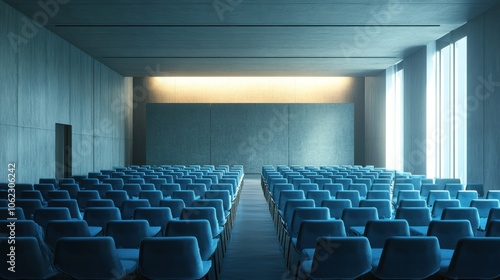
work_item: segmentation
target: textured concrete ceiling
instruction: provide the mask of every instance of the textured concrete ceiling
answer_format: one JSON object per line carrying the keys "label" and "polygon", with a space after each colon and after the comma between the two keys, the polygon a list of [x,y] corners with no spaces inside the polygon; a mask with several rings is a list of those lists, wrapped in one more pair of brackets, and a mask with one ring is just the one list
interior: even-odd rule
{"label": "textured concrete ceiling", "polygon": [[271,0],[171,0],[3,0],[29,17],[38,21],[57,34],[124,76],[366,76],[374,74],[401,60],[404,56],[455,29],[500,1],[408,0],[377,1],[361,0]]}

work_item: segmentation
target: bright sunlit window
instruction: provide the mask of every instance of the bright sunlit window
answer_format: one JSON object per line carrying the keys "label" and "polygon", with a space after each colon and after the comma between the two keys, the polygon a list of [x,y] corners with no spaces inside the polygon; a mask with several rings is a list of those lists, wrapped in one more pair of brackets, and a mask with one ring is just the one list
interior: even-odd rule
{"label": "bright sunlit window", "polygon": [[393,170],[404,171],[403,168],[404,159],[403,150],[404,128],[403,123],[404,119],[403,112],[404,74],[404,70],[401,63],[387,69],[386,76],[386,86],[387,90],[386,95],[386,167]]}
{"label": "bright sunlit window", "polygon": [[466,182],[467,160],[467,63],[467,37],[461,39],[437,49],[434,59],[436,69],[435,90],[428,90],[427,95],[427,148],[426,152],[427,164],[427,177],[455,178],[460,178],[462,182]]}

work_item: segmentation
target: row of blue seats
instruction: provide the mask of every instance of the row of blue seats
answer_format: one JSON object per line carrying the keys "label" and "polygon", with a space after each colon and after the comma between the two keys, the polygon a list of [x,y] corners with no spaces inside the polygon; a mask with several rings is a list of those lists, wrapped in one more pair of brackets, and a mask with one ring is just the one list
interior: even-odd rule
{"label": "row of blue seats", "polygon": [[[462,217],[451,217],[470,209],[445,209],[456,214],[445,218],[460,220],[442,220],[432,221],[431,213],[426,203],[421,207],[401,207],[395,217],[403,220],[381,220],[377,221],[380,217],[377,210],[381,208],[367,207],[372,205],[361,205],[363,207],[348,209],[353,206],[350,199],[323,200],[322,203],[329,202],[335,202],[332,208],[324,207],[310,207],[315,205],[316,201],[312,199],[305,199],[304,190],[297,190],[291,189],[284,191],[286,193],[297,193],[297,198],[286,199],[286,202],[278,200],[278,204],[275,203],[272,192],[270,192],[264,173],[262,177],[264,193],[268,195],[270,199],[270,209],[275,209],[277,214],[273,216],[277,222],[278,239],[282,242],[283,251],[287,259],[287,265],[289,266],[291,262],[290,257],[290,252],[298,252],[294,248],[298,238],[297,234],[300,234],[300,227],[309,223],[318,223],[341,222],[343,231],[355,234],[363,234],[363,230],[359,229],[371,222],[386,222],[403,221],[409,226],[408,235],[426,235],[429,229],[429,225],[436,223],[461,223],[467,225],[468,233],[459,238],[475,236],[475,229],[478,228],[479,222],[477,220],[475,228],[468,219],[461,220]],[[385,202],[384,204],[388,209],[391,202],[387,199],[368,199],[361,202]],[[330,210],[342,213],[340,220],[332,220],[329,214]],[[499,233],[495,233],[494,229],[500,221],[492,220],[489,236],[494,236]],[[330,227],[326,226],[322,229],[323,233],[314,237],[325,235],[325,231],[334,230]],[[477,219],[479,220],[479,216],[475,207],[466,207],[476,211]],[[304,232],[311,234],[312,229],[306,229]],[[500,208],[492,210],[492,214],[495,210],[500,213]],[[449,237],[443,234],[444,238],[450,241]],[[342,207],[342,203],[346,203],[347,207]],[[372,271],[371,265],[369,270],[364,273]],[[448,261],[452,257],[449,253]],[[283,209],[283,204],[287,205]],[[307,193],[311,190],[305,190]],[[425,229],[425,233],[421,232]],[[317,191],[312,190],[313,193]]]}

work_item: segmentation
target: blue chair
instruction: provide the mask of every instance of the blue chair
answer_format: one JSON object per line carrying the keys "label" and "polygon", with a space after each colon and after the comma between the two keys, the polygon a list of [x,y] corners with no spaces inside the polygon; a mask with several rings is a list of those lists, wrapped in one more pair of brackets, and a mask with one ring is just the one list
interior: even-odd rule
{"label": "blue chair", "polygon": [[396,198],[396,203],[397,207],[401,207],[399,203],[403,200],[412,199],[420,199],[420,195],[419,191],[415,190],[400,190]]}
{"label": "blue chair", "polygon": [[369,220],[378,220],[378,215],[377,208],[373,207],[355,207],[351,208],[345,208],[342,214],[342,218],[348,235],[354,235],[350,228],[356,226],[365,226]]}
{"label": "blue chair", "polygon": [[355,279],[368,273],[371,269],[371,252],[369,243],[367,237],[321,237],[318,238],[313,259],[304,261],[300,265],[300,269],[298,275],[300,279]]}
{"label": "blue chair", "polygon": [[57,240],[62,237],[89,237],[93,236],[90,231],[87,222],[83,220],[54,220],[47,223],[45,232],[44,237],[45,242],[52,251],[54,251]]}
{"label": "blue chair", "polygon": [[413,184],[405,183],[395,183],[393,191],[393,200],[395,200],[398,198],[399,194],[399,192],[405,190],[405,191],[414,190],[414,188]]}
{"label": "blue chair", "polygon": [[99,194],[100,198],[105,198],[105,195],[107,191],[113,190],[112,185],[108,183],[99,183],[87,187],[86,190],[96,190]]}
{"label": "blue chair", "polygon": [[430,222],[428,229],[427,236],[435,236],[438,238],[441,249],[448,249],[455,250],[457,243],[461,238],[468,237],[475,237],[469,220],[463,220],[435,220]]}
{"label": "blue chair", "polygon": [[[94,185],[95,184],[99,184],[99,180],[96,178],[82,178],[79,180],[79,184],[80,188],[85,190],[86,189]],[[76,177],[75,180],[77,180]]]}
{"label": "blue chair", "polygon": [[220,199],[199,199],[194,201],[193,200],[192,207],[211,207],[215,209],[216,211],[216,216],[220,227],[221,226],[222,227],[227,223],[226,216],[223,205],[223,201]]}
{"label": "blue chair", "polygon": [[344,190],[344,186],[342,184],[338,183],[325,183],[323,186],[323,190],[327,190],[330,192],[330,196],[333,197],[335,197],[337,192],[340,191]]}
{"label": "blue chair", "polygon": [[[112,220],[108,221],[104,230],[104,235],[113,237],[117,249],[134,249],[138,249],[142,240],[147,237],[152,237],[156,235],[161,232],[161,227],[150,227],[150,226],[147,220],[140,219],[136,220]],[[124,255],[119,253],[123,259],[138,259],[138,251],[134,250],[135,252],[135,256],[131,257],[124,257]]]}
{"label": "blue chair", "polygon": [[42,208],[38,209],[35,211],[33,220],[40,226],[45,230],[46,226],[47,223],[52,220],[71,220],[71,216],[69,211],[68,208],[62,207],[45,207],[47,208]]}
{"label": "blue chair", "polygon": [[77,202],[80,209],[81,210],[83,211],[85,208],[88,200],[93,199],[100,199],[100,197],[98,191],[94,190],[81,190],[77,192]]}
{"label": "blue chair", "polygon": [[149,178],[149,183],[153,184],[154,185],[156,190],[160,190],[161,186],[162,185],[167,183],[167,180],[163,178],[151,178],[150,180]]}
{"label": "blue chair", "polygon": [[207,191],[207,187],[205,184],[201,183],[191,183],[186,185],[186,190],[190,190],[194,191],[195,195],[195,197],[204,198],[205,192]]}
{"label": "blue chair", "polygon": [[499,200],[495,199],[475,199],[471,201],[471,205],[469,206],[477,208],[480,220],[480,230],[485,230],[488,217],[491,208],[499,208],[500,204]]}
{"label": "blue chair", "polygon": [[463,191],[465,190],[465,186],[463,184],[457,183],[446,183],[444,189],[444,190],[448,190],[450,194],[450,198],[454,199],[457,198],[457,195],[459,191]]}
{"label": "blue chair", "polygon": [[449,207],[444,209],[443,210],[441,220],[460,220],[465,219],[469,221],[474,235],[477,235],[477,231],[479,228],[480,220],[477,208],[473,207]]}
{"label": "blue chair", "polygon": [[348,190],[354,190],[358,191],[361,199],[367,198],[366,197],[366,196],[368,189],[367,185],[363,183],[353,183],[349,185]]}
{"label": "blue chair", "polygon": [[390,200],[390,192],[385,190],[369,190],[367,193],[366,199],[385,199]]}
{"label": "blue chair", "polygon": [[375,183],[371,186],[371,190],[381,190],[390,192],[391,191],[391,187],[389,183]]}
{"label": "blue chair", "polygon": [[15,239],[15,257],[14,268],[15,272],[9,271],[11,258],[8,254],[11,252],[12,245],[9,241],[9,237],[0,237],[0,249],[2,253],[0,256],[0,260],[2,264],[2,269],[0,269],[0,277],[3,279],[51,279],[60,273],[53,267],[50,257],[46,253],[42,251],[41,246],[35,237],[25,237],[17,236]]}
{"label": "blue chair", "polygon": [[181,190],[180,184],[176,183],[165,183],[160,186],[160,190],[165,198],[169,198],[171,197],[173,192]]}
{"label": "blue chair", "polygon": [[155,227],[161,227],[163,233],[167,225],[173,218],[172,213],[170,208],[166,207],[139,207],[135,209],[133,219],[136,220],[142,219],[147,220],[150,226]]}
{"label": "blue chair", "polygon": [[141,190],[143,191],[147,190],[145,191],[155,191],[156,189],[155,185],[151,183],[142,183],[141,185],[140,183]]}
{"label": "blue chair", "polygon": [[139,197],[139,194],[142,189],[140,184],[132,184],[134,183],[128,184],[129,183],[125,184],[124,183],[123,190],[125,190],[126,191],[129,197],[129,199],[134,199]]}
{"label": "blue chair", "polygon": [[66,190],[54,190],[52,191],[48,191],[47,195],[48,197],[48,201],[52,200],[53,199],[69,199],[71,198],[68,191]]}
{"label": "blue chair", "polygon": [[59,187],[60,190],[64,190],[68,192],[70,196],[71,199],[77,199],[78,190],[79,192],[80,190],[79,185],[77,184],[60,184]]}
{"label": "blue chair", "polygon": [[440,256],[438,239],[434,236],[421,236],[417,237],[399,236],[388,237],[381,252],[380,259],[376,256],[374,257],[372,274],[379,279],[424,279],[438,273],[440,269],[441,256]]}
{"label": "blue chair", "polygon": [[195,199],[195,194],[193,190],[191,190],[182,189],[182,186],[181,187],[182,190],[178,191],[174,191],[172,194],[172,199],[182,199],[187,207],[191,206],[192,203]]}
{"label": "blue chair", "polygon": [[390,219],[392,216],[392,205],[389,199],[367,199],[365,200],[361,200],[359,206],[360,207],[375,207],[377,210],[379,219]]}
{"label": "blue chair", "polygon": [[163,198],[163,194],[161,191],[157,190],[141,190],[139,194],[139,199],[147,199],[149,202],[151,207],[159,207],[160,203],[160,199],[161,201]]}
{"label": "blue chair", "polygon": [[408,221],[409,226],[428,226],[431,221],[432,220],[430,211],[428,208],[418,207],[401,207],[396,210],[396,214],[395,219],[404,219]]}
{"label": "blue chair", "polygon": [[207,275],[212,266],[211,261],[202,261],[200,254],[198,243],[196,238],[192,236],[184,236],[180,237],[166,237],[146,238],[141,242],[138,273],[142,276],[151,279],[200,279]]}
{"label": "blue chair", "polygon": [[37,199],[17,199],[15,202],[16,206],[20,207],[23,209],[24,213],[26,219],[28,219],[32,220],[34,216],[35,211],[43,207],[41,201]]}
{"label": "blue chair", "polygon": [[112,200],[115,206],[119,208],[121,208],[123,203],[123,201],[128,200],[128,195],[126,191],[122,190],[110,190],[105,193],[106,198]]}
{"label": "blue chair", "polygon": [[436,184],[422,183],[421,190],[420,189],[420,194],[421,198],[427,200],[428,195],[431,190],[443,190],[444,188],[442,189],[437,185]]}
{"label": "blue chair", "polygon": [[223,228],[219,226],[218,220],[217,219],[216,212],[215,208],[211,207],[185,207],[181,212],[181,220],[191,220],[204,219],[209,221],[213,237],[218,237],[223,232]]}
{"label": "blue chair", "polygon": [[78,220],[82,219],[82,218],[76,199],[53,199],[49,201],[48,206],[49,207],[63,207],[68,208],[69,212],[72,219],[78,219]]}
{"label": "blue chair", "polygon": [[485,236],[488,237],[500,237],[500,220],[492,220],[490,221],[489,221],[487,226]]}
{"label": "blue chair", "polygon": [[307,196],[307,193],[310,191],[315,190],[319,190],[319,188],[318,184],[314,183],[313,183],[307,182],[309,183],[300,183],[297,188],[297,190],[301,190],[304,191],[304,195]]}
{"label": "blue chair", "polygon": [[477,192],[479,197],[481,198],[484,197],[484,188],[483,184],[475,183],[468,183],[466,186],[466,190],[472,190]]}
{"label": "blue chair", "polygon": [[160,207],[168,207],[171,211],[173,218],[178,219],[180,218],[181,213],[182,209],[186,207],[184,201],[181,199],[166,199],[160,201]]}
{"label": "blue chair", "polygon": [[119,260],[114,241],[112,237],[105,236],[103,237],[61,237],[56,243],[54,255],[54,264],[59,271],[75,279],[120,279],[134,272],[137,267],[137,262],[130,260]]}
{"label": "blue chair", "polygon": [[20,192],[20,199],[36,199],[42,201],[40,202],[45,202],[45,201],[40,191],[38,190],[24,190]]}
{"label": "blue chair", "polygon": [[44,201],[48,201],[49,200],[48,193],[50,191],[56,190],[55,187],[55,185],[51,183],[42,183],[38,184],[35,184],[33,185],[34,189],[40,191]]}
{"label": "blue chair", "polygon": [[486,195],[486,199],[495,199],[499,200],[500,198],[500,190],[488,190],[487,194]]}
{"label": "blue chair", "polygon": [[83,219],[87,222],[89,226],[96,226],[100,227],[104,229],[109,221],[116,220],[121,220],[122,218],[120,211],[117,207],[89,207],[85,210]]}
{"label": "blue chair", "polygon": [[393,236],[410,236],[410,231],[409,226],[407,221],[402,219],[395,219],[393,220],[373,220],[367,221],[363,235],[368,238],[371,248],[383,248],[385,243],[386,239]]}
{"label": "blue chair", "polygon": [[330,197],[330,192],[326,190],[310,190],[306,195],[306,199],[310,199],[314,200],[315,205],[320,206],[323,200],[328,200],[332,197]]}
{"label": "blue chair", "polygon": [[432,219],[436,220],[441,219],[442,213],[445,208],[450,207],[460,207],[460,201],[457,199],[436,199],[432,208],[431,215]]}
{"label": "blue chair", "polygon": [[458,191],[457,194],[457,198],[460,202],[460,205],[463,207],[469,207],[471,202],[474,199],[479,199],[478,192],[474,190],[464,190],[462,191]]}
{"label": "blue chair", "polygon": [[500,267],[497,262],[500,258],[500,237],[467,237],[459,240],[450,262],[448,266],[444,265],[442,270],[443,276],[447,279],[498,279],[500,276]]}
{"label": "blue chair", "polygon": [[435,200],[440,199],[446,199],[449,200],[450,198],[451,200],[449,191],[445,190],[430,190],[427,199],[427,206],[431,208],[432,208]]}
{"label": "blue chair", "polygon": [[336,195],[336,199],[347,199],[351,200],[352,207],[359,207],[359,203],[361,199],[360,200],[360,195],[358,191],[356,190],[345,190],[341,191],[337,191]]}
{"label": "blue chair", "polygon": [[[399,203],[398,207],[427,207],[427,204],[425,200],[423,199],[403,199],[399,201]],[[402,193],[401,191],[400,194]]]}
{"label": "blue chair", "polygon": [[124,182],[122,178],[106,178],[108,179],[103,179],[102,183],[111,184],[113,190],[123,190],[124,186]]}
{"label": "blue chair", "polygon": [[93,207],[115,207],[113,200],[109,199],[91,199],[87,201],[86,208]]}
{"label": "blue chair", "polygon": [[135,209],[139,207],[151,207],[149,200],[145,199],[131,199],[123,201],[122,205],[121,212],[122,219],[131,219],[133,218]]}
{"label": "blue chair", "polygon": [[329,200],[324,200],[321,205],[321,207],[325,207],[329,208],[330,214],[330,218],[336,219],[338,220],[342,218],[342,214],[344,209],[347,208],[352,208],[352,204],[351,200],[347,199],[333,199]]}

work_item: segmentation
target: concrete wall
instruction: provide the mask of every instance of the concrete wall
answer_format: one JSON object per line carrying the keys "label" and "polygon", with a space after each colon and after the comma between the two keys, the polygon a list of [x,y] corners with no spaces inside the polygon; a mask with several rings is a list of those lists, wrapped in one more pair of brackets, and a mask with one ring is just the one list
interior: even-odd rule
{"label": "concrete wall", "polygon": [[132,79],[122,77],[73,46],[42,27],[33,25],[27,18],[3,2],[0,2],[0,88],[0,165],[5,170],[0,172],[0,181],[6,181],[6,171],[8,162],[15,162],[17,166],[16,174],[18,182],[38,182],[39,177],[55,177],[55,123],[72,124],[73,160],[73,174],[80,174],[113,166],[128,164],[130,160],[132,137]]}
{"label": "concrete wall", "polygon": [[[241,126],[246,127],[254,133],[259,134],[260,125],[269,126],[269,120],[273,118],[273,109],[279,115],[283,104],[296,104],[313,103],[317,104],[340,103],[354,103],[354,110],[354,160],[354,164],[365,164],[365,79],[361,77],[305,77],[301,78],[289,77],[246,77],[216,78],[210,77],[186,78],[178,77],[166,78],[143,77],[134,79],[134,149],[133,164],[151,163],[146,158],[149,138],[146,142],[146,106],[151,103],[187,104],[197,103],[212,104],[212,118],[232,119],[233,113],[236,117],[230,126],[218,129]],[[232,113],[221,112],[218,116],[219,111],[214,109],[219,103],[234,104],[268,104],[270,108],[260,111],[264,107],[250,106],[225,108]],[[263,153],[263,163],[270,164],[277,162],[283,162],[284,158],[272,157],[268,154]],[[245,121],[245,114],[249,116],[262,114],[263,118],[257,125],[252,123],[258,120]],[[290,158],[305,159],[307,155],[300,155],[296,154]],[[230,160],[227,156],[220,156],[220,163]],[[198,114],[195,112],[178,112],[183,115]],[[243,147],[232,147],[242,151],[248,148]],[[266,141],[258,141],[259,144],[267,145]],[[249,139],[243,138],[238,140],[242,143]],[[212,155],[212,159],[218,161],[219,157]],[[282,148],[282,144],[276,144],[276,148]],[[223,139],[220,141],[229,141],[230,139]],[[246,111],[239,111],[242,107]]]}
{"label": "concrete wall", "polygon": [[386,71],[381,71],[378,75],[365,78],[365,160],[367,165],[373,165],[379,167],[384,167],[386,164]]}
{"label": "concrete wall", "polygon": [[247,173],[259,173],[263,164],[307,165],[354,164],[354,106],[351,102],[345,104],[147,104],[147,162],[153,164],[243,164]]}
{"label": "concrete wall", "polygon": [[498,117],[498,113],[500,106],[500,47],[500,35],[498,31],[500,27],[500,5],[499,5],[467,23],[467,35],[468,77],[467,81],[468,99],[467,140],[467,180],[471,183],[483,183],[486,190],[493,189],[500,189],[500,173],[496,170],[500,164],[500,121]]}

